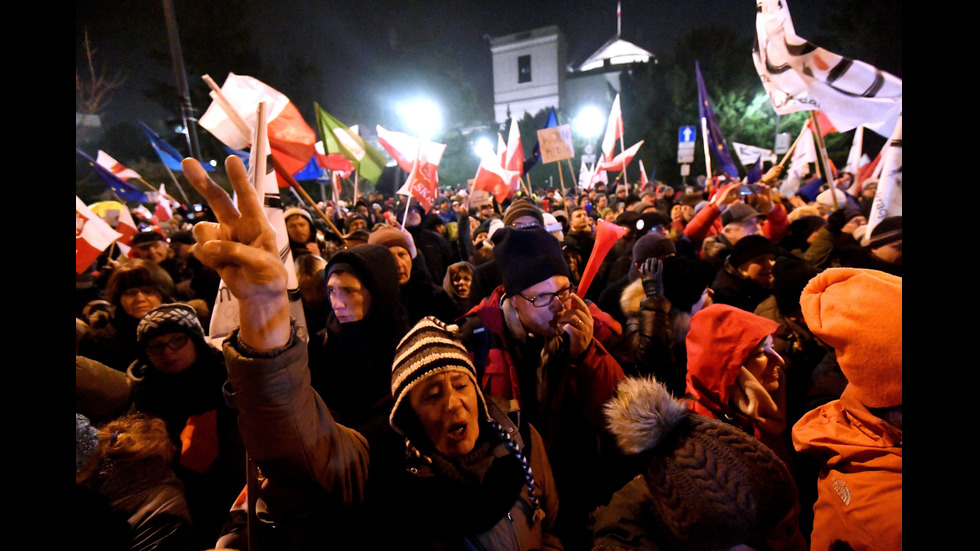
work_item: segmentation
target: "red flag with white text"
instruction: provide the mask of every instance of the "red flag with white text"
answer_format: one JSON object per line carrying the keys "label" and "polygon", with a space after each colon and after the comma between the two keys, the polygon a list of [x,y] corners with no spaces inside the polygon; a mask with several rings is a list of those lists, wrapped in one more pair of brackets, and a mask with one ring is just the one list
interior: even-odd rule
{"label": "red flag with white text", "polygon": [[438,195],[437,164],[431,164],[427,158],[428,144],[424,139],[420,144],[415,162],[405,184],[412,197],[416,199],[426,212],[430,210],[433,203]]}

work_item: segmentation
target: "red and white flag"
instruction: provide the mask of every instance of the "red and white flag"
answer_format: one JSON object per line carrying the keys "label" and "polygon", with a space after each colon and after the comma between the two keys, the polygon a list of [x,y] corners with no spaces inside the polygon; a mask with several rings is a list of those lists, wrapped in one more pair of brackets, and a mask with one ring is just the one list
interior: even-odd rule
{"label": "red and white flag", "polygon": [[635,144],[628,149],[623,151],[611,160],[602,160],[599,164],[599,169],[606,171],[623,171],[628,165],[644,142],[644,140],[642,140]]}
{"label": "red and white flag", "polygon": [[618,93],[614,100],[607,123],[607,127],[602,144],[602,149],[605,160],[612,160],[616,142],[624,136],[623,120],[620,104],[620,97]]}
{"label": "red and white flag", "polygon": [[520,179],[523,173],[524,159],[523,148],[517,119],[512,118],[508,139],[503,167],[508,170],[515,171],[518,175],[509,182],[511,194],[516,193],[520,185]]}
{"label": "red and white flag", "polygon": [[[314,156],[314,144],[317,140],[315,132],[305,121],[297,109],[286,96],[255,78],[230,73],[221,88],[221,93],[250,129],[254,129],[256,122],[256,110],[258,103],[265,101],[267,110],[267,127],[269,147],[273,156],[291,176],[304,168]],[[217,101],[213,101],[199,121],[200,125],[208,130],[228,147],[239,150],[247,150],[251,145],[251,134],[243,134]],[[212,90],[212,98],[217,96]]]}
{"label": "red and white flag", "polygon": [[[417,158],[421,139],[404,133],[388,130],[378,125],[376,127],[379,143],[395,160],[401,168],[407,172],[411,172]],[[423,154],[428,163],[438,166],[447,145],[426,140],[426,148]]]}
{"label": "red and white flag", "polygon": [[650,182],[644,167],[642,160],[639,160],[640,174],[640,189],[642,190],[650,184]]}
{"label": "red and white flag", "polygon": [[498,131],[498,139],[497,154],[499,163],[502,167],[506,167],[507,144],[500,133]]}
{"label": "red and white flag", "polygon": [[501,203],[511,195],[510,183],[512,179],[521,176],[517,172],[505,169],[499,163],[497,157],[489,155],[482,159],[474,180],[473,189],[483,190],[494,195],[498,203]]}
{"label": "red and white flag", "polygon": [[344,155],[337,153],[325,153],[325,148],[322,141],[315,142],[315,156],[317,164],[322,168],[329,170],[333,174],[339,174],[343,178],[347,178],[354,172],[355,168],[353,164]]}
{"label": "red and white flag", "polygon": [[429,212],[438,194],[438,183],[436,171],[439,165],[430,163],[427,158],[428,146],[427,141],[423,140],[420,144],[415,162],[403,188],[408,193],[398,192],[415,198],[425,211]]}
{"label": "red and white flag", "polygon": [[122,237],[119,238],[118,242],[122,244],[128,245],[131,243],[132,239],[139,231],[130,211],[124,204],[119,210],[118,221],[116,227],[116,231],[120,233]]}
{"label": "red and white flag", "polygon": [[168,221],[173,219],[173,211],[169,200],[166,196],[165,186],[161,184],[154,213],[154,223],[157,224]]}
{"label": "red and white flag", "polygon": [[119,178],[125,181],[132,178],[142,179],[140,175],[135,171],[126,167],[100,149],[97,154],[96,163],[103,167]]}
{"label": "red and white flag", "polygon": [[90,267],[106,248],[123,236],[111,227],[100,217],[93,212],[76,196],[76,273],[80,274],[85,272]]}

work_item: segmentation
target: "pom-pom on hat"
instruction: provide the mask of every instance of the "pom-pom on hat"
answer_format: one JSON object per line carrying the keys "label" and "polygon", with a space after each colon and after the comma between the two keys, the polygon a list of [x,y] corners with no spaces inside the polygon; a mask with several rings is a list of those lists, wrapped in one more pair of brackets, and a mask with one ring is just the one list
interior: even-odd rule
{"label": "pom-pom on hat", "polygon": [[561,243],[540,225],[523,228],[504,227],[494,233],[493,238],[494,246],[493,251],[494,257],[500,268],[504,287],[507,294],[513,295],[554,276],[562,276],[569,277],[569,271],[561,247]]}
{"label": "pom-pom on hat", "polygon": [[648,525],[642,526],[664,549],[723,549],[745,544],[757,549],[793,548],[790,543],[803,543],[796,524],[800,506],[793,478],[784,464],[771,450],[754,437],[725,422],[694,414],[670,394],[666,387],[652,378],[627,378],[619,383],[616,395],[604,407],[608,426],[623,453],[647,459],[643,479],[647,486],[651,514],[644,515]]}
{"label": "pom-pom on hat", "polygon": [[412,388],[431,375],[449,372],[463,373],[470,378],[475,388],[480,405],[480,412],[485,419],[490,417],[485,400],[476,377],[476,371],[467,351],[460,341],[457,325],[448,325],[433,316],[427,316],[418,322],[402,339],[396,348],[392,371],[391,390],[394,402],[389,420],[392,428],[402,435],[408,436],[413,425],[408,414],[414,415],[408,402],[408,395]]}

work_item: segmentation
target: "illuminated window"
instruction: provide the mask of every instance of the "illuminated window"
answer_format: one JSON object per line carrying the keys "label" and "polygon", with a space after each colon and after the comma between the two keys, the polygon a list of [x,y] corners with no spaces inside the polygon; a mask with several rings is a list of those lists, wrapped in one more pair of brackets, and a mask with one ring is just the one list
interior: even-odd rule
{"label": "illuminated window", "polygon": [[523,55],[518,58],[518,83],[531,82],[531,55]]}

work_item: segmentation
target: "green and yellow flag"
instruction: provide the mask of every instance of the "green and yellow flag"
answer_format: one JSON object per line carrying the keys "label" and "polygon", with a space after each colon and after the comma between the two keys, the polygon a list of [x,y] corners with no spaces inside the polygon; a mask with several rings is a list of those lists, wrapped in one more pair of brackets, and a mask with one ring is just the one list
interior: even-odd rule
{"label": "green and yellow flag", "polygon": [[386,163],[384,156],[376,149],[367,143],[347,126],[322,109],[319,104],[315,103],[318,127],[327,153],[339,153],[350,160],[360,176],[374,183],[380,178]]}

